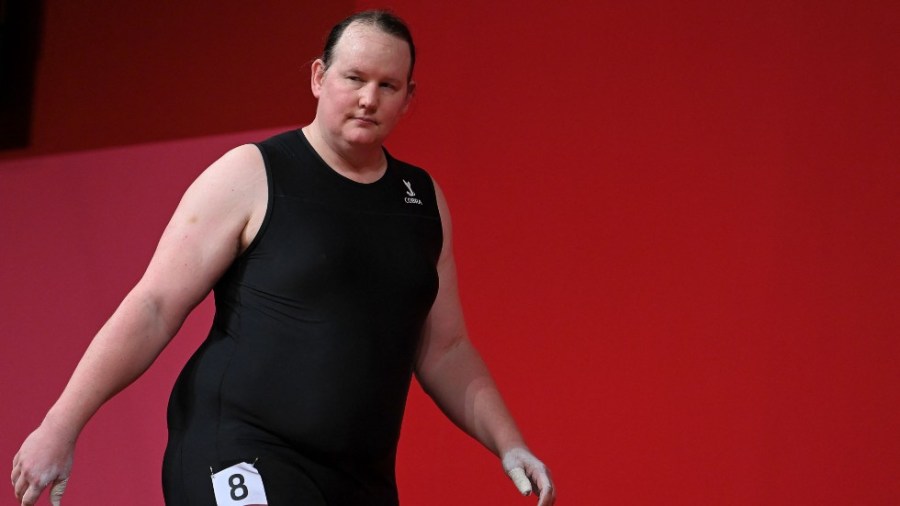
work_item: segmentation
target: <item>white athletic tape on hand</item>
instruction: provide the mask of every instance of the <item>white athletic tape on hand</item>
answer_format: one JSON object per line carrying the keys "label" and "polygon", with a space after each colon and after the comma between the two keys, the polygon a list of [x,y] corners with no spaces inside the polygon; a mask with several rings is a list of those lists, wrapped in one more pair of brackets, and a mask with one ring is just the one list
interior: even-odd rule
{"label": "white athletic tape on hand", "polygon": [[512,469],[508,472],[508,476],[510,477],[521,494],[525,496],[530,495],[532,491],[532,487],[530,481],[523,468],[517,467]]}
{"label": "white athletic tape on hand", "polygon": [[51,488],[50,495],[50,499],[52,506],[60,506],[61,498],[67,486],[68,478],[58,482]]}

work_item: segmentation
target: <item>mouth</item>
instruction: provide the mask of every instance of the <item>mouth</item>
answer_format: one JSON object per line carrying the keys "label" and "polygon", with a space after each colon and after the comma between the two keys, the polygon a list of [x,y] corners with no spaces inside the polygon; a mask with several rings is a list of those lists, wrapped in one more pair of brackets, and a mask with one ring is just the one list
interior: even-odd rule
{"label": "mouth", "polygon": [[367,117],[353,117],[352,119],[357,122],[367,125],[377,126],[378,122],[371,118]]}

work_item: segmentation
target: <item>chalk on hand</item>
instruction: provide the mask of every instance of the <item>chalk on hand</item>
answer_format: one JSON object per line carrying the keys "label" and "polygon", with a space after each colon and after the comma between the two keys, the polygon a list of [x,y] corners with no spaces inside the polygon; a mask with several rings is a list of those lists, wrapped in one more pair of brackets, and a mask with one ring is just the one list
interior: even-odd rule
{"label": "chalk on hand", "polygon": [[508,473],[509,478],[510,477],[521,494],[525,496],[530,495],[532,491],[532,487],[530,481],[521,467],[512,468]]}
{"label": "chalk on hand", "polygon": [[50,499],[52,506],[60,506],[61,498],[65,491],[68,479],[63,480],[58,482],[51,488],[50,495]]}

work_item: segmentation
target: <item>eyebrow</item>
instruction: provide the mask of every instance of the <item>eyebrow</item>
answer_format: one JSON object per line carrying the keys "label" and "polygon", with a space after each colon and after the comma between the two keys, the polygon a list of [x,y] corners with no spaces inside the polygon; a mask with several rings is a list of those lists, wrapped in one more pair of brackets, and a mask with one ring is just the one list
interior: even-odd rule
{"label": "eyebrow", "polygon": [[[368,77],[367,73],[356,67],[350,67],[344,72],[352,74],[356,74]],[[380,82],[385,82],[393,84],[400,84],[405,81],[402,79],[398,79],[390,77],[386,77],[388,78],[380,79]]]}

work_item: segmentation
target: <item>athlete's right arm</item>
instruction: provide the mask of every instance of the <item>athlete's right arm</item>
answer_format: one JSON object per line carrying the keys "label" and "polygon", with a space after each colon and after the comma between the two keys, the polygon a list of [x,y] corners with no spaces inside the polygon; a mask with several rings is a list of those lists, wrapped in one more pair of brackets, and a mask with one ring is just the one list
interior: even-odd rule
{"label": "athlete's right arm", "polygon": [[60,397],[48,412],[40,426],[26,439],[15,457],[11,476],[17,498],[25,505],[34,504],[44,488],[68,478],[76,439],[86,423],[102,404],[137,378],[147,369],[175,334],[191,310],[204,299],[218,279],[255,236],[262,221],[267,201],[267,183],[261,155],[255,146],[245,145],[230,151],[201,174],[186,192],[166,228],[144,275],[93,339]]}

